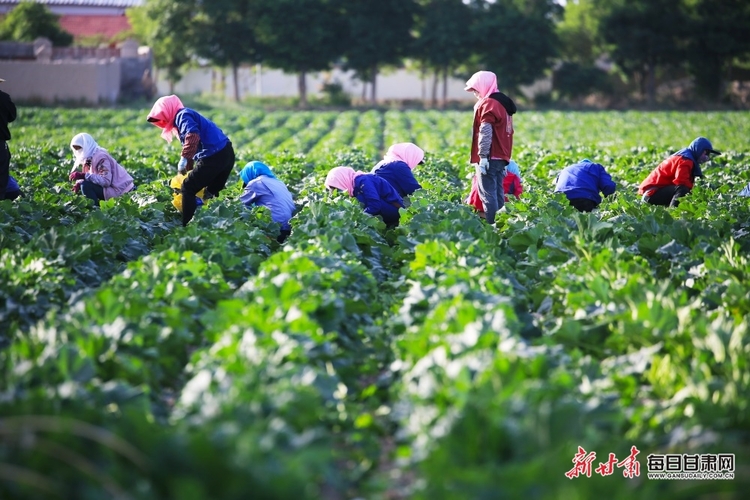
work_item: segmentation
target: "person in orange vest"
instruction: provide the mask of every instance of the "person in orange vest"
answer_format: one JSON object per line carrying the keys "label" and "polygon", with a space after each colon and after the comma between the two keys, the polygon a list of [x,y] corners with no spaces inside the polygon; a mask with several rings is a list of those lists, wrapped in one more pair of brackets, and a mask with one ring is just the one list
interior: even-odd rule
{"label": "person in orange vest", "polygon": [[704,177],[700,165],[710,160],[712,155],[721,155],[719,151],[715,150],[709,140],[703,137],[698,137],[686,148],[679,151],[668,157],[657,166],[640,185],[639,192],[645,202],[654,205],[674,207],[679,206],[679,198],[683,197],[690,193],[697,177]]}

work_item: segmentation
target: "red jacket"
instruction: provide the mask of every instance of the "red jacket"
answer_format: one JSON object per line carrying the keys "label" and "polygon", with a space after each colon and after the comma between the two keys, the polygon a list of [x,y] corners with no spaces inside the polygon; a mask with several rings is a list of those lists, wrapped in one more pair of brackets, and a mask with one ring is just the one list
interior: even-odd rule
{"label": "red jacket", "polygon": [[493,133],[489,159],[501,159],[509,162],[512,156],[513,134],[514,132],[513,127],[512,118],[500,102],[493,98],[486,98],[479,105],[474,114],[473,131],[470,161],[472,163],[478,163],[480,159],[478,153],[478,136],[479,128],[481,123],[488,123],[492,125],[493,129]]}
{"label": "red jacket", "polygon": [[[523,191],[523,187],[521,183],[521,179],[515,174],[508,172],[506,172],[503,184],[503,189],[505,194],[505,201],[508,202],[508,194],[513,194],[518,200]],[[479,196],[477,180],[476,175],[472,179],[472,189],[466,202],[474,207],[478,211],[483,212],[484,208],[481,200]]]}
{"label": "red jacket", "polygon": [[672,155],[666,159],[653,170],[641,184],[638,191],[641,196],[649,191],[673,185],[681,185],[686,187],[692,189],[694,185],[694,178],[693,173],[694,162],[687,158],[677,155]]}

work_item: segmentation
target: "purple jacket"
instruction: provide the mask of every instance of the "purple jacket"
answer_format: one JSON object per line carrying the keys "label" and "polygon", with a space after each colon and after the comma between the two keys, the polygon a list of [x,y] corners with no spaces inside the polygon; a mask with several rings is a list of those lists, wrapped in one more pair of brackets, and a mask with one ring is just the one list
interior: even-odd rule
{"label": "purple jacket", "polygon": [[85,176],[85,180],[92,182],[103,187],[104,196],[106,200],[117,197],[133,189],[134,185],[132,178],[118,162],[108,153],[102,150],[97,150],[91,158],[86,160],[83,169]]}

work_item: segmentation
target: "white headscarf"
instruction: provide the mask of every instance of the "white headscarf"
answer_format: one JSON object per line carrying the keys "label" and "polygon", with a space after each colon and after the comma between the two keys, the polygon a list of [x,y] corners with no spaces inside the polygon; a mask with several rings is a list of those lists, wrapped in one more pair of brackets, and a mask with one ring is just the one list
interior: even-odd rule
{"label": "white headscarf", "polygon": [[[98,145],[91,135],[87,133],[78,133],[71,141],[70,146],[72,150],[75,161],[73,168],[71,172],[75,170],[78,166],[83,164],[88,158],[92,157],[97,150],[107,151]],[[74,149],[73,146],[78,146],[82,149],[78,150]]]}

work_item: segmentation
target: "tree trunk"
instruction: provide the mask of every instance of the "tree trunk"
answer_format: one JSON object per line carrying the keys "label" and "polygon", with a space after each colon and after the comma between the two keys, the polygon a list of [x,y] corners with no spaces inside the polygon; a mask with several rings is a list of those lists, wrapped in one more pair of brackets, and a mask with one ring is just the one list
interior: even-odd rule
{"label": "tree trunk", "polygon": [[367,83],[363,78],[362,83],[362,90],[361,99],[363,103],[366,102],[366,97]]}
{"label": "tree trunk", "polygon": [[308,104],[307,99],[306,74],[304,70],[299,73],[298,78],[298,87],[300,100],[299,105],[302,109],[306,108]]}
{"label": "tree trunk", "polygon": [[424,104],[426,100],[426,69],[424,65],[423,66],[422,64],[420,73],[421,87],[421,99]]}
{"label": "tree trunk", "polygon": [[435,70],[433,73],[432,92],[431,107],[436,108],[438,104],[438,97],[437,99],[439,80],[439,71]]}
{"label": "tree trunk", "polygon": [[650,63],[647,69],[646,84],[647,96],[649,105],[653,105],[655,101],[656,88],[655,77],[655,64]]}
{"label": "tree trunk", "polygon": [[443,109],[447,108],[448,92],[448,74],[449,70],[447,66],[443,68],[443,93],[441,107]]}
{"label": "tree trunk", "polygon": [[236,102],[240,102],[240,91],[239,87],[238,68],[238,64],[233,64],[232,67],[233,74],[234,94],[234,98]]}
{"label": "tree trunk", "polygon": [[373,105],[376,104],[377,97],[376,88],[376,83],[378,70],[377,65],[373,65],[372,69],[371,94],[371,101]]}
{"label": "tree trunk", "polygon": [[169,90],[170,94],[174,94],[175,92],[175,81],[171,79],[169,79]]}

